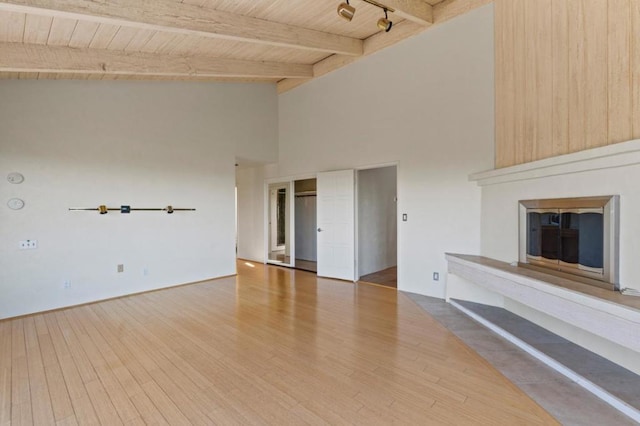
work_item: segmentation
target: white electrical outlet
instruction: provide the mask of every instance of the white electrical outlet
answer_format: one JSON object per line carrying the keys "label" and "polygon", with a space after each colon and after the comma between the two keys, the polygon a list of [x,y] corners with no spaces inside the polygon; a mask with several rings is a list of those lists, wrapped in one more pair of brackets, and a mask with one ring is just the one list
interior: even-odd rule
{"label": "white electrical outlet", "polygon": [[69,280],[65,280],[64,283],[64,288],[67,289],[71,287],[71,281]]}
{"label": "white electrical outlet", "polygon": [[433,272],[433,280],[435,281],[439,281],[439,273],[437,272]]}
{"label": "white electrical outlet", "polygon": [[37,249],[37,240],[24,240],[19,242],[19,246],[20,250],[30,250]]}
{"label": "white electrical outlet", "polygon": [[149,271],[148,267],[144,267],[142,272],[143,276],[147,276],[149,275]]}

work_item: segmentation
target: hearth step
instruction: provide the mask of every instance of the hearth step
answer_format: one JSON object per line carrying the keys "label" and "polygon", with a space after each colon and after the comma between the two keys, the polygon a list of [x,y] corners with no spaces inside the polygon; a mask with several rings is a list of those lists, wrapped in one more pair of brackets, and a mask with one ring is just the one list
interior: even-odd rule
{"label": "hearth step", "polygon": [[495,332],[592,393],[636,421],[640,423],[640,376],[631,371],[620,366],[539,326],[502,308],[454,299],[449,303],[476,321]]}

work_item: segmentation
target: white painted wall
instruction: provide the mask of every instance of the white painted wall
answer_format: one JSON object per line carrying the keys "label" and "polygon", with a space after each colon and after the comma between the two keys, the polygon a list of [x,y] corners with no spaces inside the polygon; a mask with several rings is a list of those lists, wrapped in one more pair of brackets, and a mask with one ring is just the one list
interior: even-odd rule
{"label": "white painted wall", "polygon": [[237,254],[238,258],[255,261],[260,263],[264,262],[265,239],[264,218],[264,201],[265,193],[264,180],[265,176],[263,167],[250,167],[236,170],[236,184],[238,192],[238,248]]}
{"label": "white painted wall", "polygon": [[397,190],[397,170],[395,166],[376,168],[357,171],[358,223],[358,271],[360,276],[383,270],[397,265],[397,204],[396,200]]}
{"label": "white painted wall", "polygon": [[[5,81],[0,83],[0,227],[0,318],[14,316],[235,273],[234,248],[234,156],[252,157],[268,161],[276,150],[277,118],[275,89],[268,85],[65,81]],[[194,207],[197,212],[177,212],[171,216],[160,212],[134,212],[127,216],[114,212],[102,216],[95,212],[69,212],[68,207],[96,207],[101,204],[117,207],[126,204],[136,207]],[[25,199],[26,207],[19,211],[11,211],[4,205],[11,196]],[[11,171],[23,172],[26,181],[20,185],[9,184],[4,177]],[[26,239],[38,240],[38,250],[18,251],[18,241]],[[116,273],[116,264],[124,264],[124,273]],[[70,280],[71,288],[64,289],[64,280]]]}
{"label": "white painted wall", "polygon": [[[399,213],[408,213],[408,222],[399,222],[398,252],[399,286],[401,290],[441,297],[445,295],[445,251],[478,253],[480,248],[480,189],[466,178],[472,172],[493,168],[494,113],[493,6],[488,5],[385,50],[279,96],[279,163],[275,176],[296,176],[318,172],[398,162]],[[441,281],[435,282],[430,279],[432,270],[440,272]]]}

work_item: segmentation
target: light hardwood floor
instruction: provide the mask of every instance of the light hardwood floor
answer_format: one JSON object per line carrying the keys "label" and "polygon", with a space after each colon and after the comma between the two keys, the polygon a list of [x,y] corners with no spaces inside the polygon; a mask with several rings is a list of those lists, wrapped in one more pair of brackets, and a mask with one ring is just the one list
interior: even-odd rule
{"label": "light hardwood floor", "polygon": [[0,322],[0,425],[57,424],[295,424],[557,424],[554,419],[494,368],[401,293],[371,285],[358,285],[319,278],[312,273],[256,264],[252,268],[239,261],[238,276],[117,299],[84,306]]}

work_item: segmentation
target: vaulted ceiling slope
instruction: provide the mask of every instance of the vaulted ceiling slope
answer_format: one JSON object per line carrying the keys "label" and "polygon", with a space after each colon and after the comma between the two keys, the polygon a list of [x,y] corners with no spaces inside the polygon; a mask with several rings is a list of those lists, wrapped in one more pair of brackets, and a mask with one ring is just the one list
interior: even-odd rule
{"label": "vaulted ceiling slope", "polygon": [[341,19],[336,12],[339,0],[38,0],[0,0],[0,79],[89,79],[257,81],[277,82],[279,92],[287,91],[314,78],[325,74],[482,5],[488,4],[493,0],[383,0],[378,2],[394,11],[388,14],[394,24],[390,32],[381,31],[375,24],[384,13],[381,9],[362,0],[350,0],[357,12],[351,22]]}

